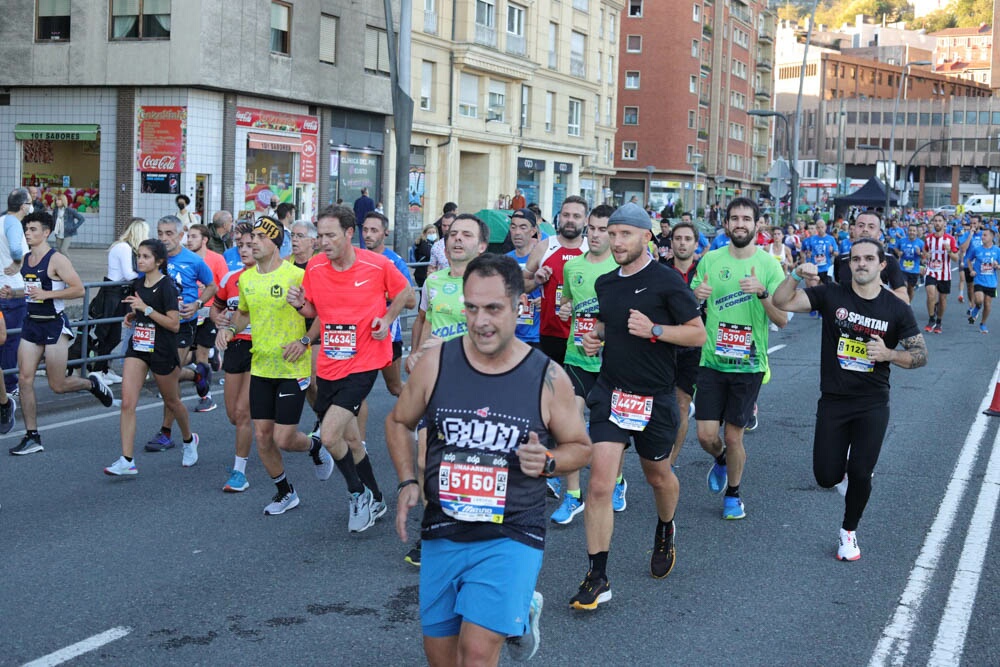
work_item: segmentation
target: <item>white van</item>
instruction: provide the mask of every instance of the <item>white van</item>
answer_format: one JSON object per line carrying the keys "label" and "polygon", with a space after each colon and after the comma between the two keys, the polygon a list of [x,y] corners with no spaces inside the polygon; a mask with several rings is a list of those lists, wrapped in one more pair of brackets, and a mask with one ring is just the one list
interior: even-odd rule
{"label": "white van", "polygon": [[972,195],[968,197],[963,205],[963,213],[984,213],[991,214],[995,211],[1000,212],[1000,195],[985,194],[983,195]]}

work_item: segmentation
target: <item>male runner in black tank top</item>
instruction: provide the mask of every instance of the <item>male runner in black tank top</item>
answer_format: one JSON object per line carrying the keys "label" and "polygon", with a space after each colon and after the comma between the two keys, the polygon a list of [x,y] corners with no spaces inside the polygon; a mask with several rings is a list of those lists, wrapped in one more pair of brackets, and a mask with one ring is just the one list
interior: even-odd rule
{"label": "male runner in black tank top", "polygon": [[[407,514],[420,501],[411,436],[421,416],[428,420],[428,442],[424,481],[427,504],[423,522],[420,603],[426,656],[431,664],[458,664],[461,655],[467,663],[496,665],[506,637],[513,658],[529,658],[537,648],[541,595],[533,591],[541,564],[545,527],[545,475],[563,474],[581,468],[590,460],[590,440],[574,402],[571,381],[559,366],[515,337],[518,306],[525,302],[522,273],[514,258],[485,254],[473,260],[465,270],[463,287],[468,333],[423,353],[386,422],[386,439],[399,479],[396,528],[405,543]],[[457,586],[457,582],[475,579],[476,585]]]}

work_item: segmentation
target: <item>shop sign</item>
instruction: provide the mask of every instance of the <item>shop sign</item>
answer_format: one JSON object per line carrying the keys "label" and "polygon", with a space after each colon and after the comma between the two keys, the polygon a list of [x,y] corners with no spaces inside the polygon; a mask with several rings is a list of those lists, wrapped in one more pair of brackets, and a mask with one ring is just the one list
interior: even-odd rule
{"label": "shop sign", "polygon": [[302,146],[300,156],[299,178],[301,182],[310,183],[316,183],[318,174],[317,164],[318,144],[318,136],[306,134],[302,136]]}
{"label": "shop sign", "polygon": [[186,123],[187,109],[182,106],[140,106],[138,113],[137,170],[141,172],[154,172],[160,174],[170,174],[182,172],[185,166]]}
{"label": "shop sign", "polygon": [[34,124],[16,124],[15,129],[15,139],[24,140],[69,141],[97,141],[99,132],[99,126],[90,124],[82,125]]}
{"label": "shop sign", "polygon": [[565,174],[572,173],[573,169],[573,163],[558,162],[554,162],[554,173],[560,173]]}
{"label": "shop sign", "polygon": [[145,194],[173,194],[175,195],[180,193],[180,173],[165,173],[141,172],[141,192]]}
{"label": "shop sign", "polygon": [[517,167],[519,170],[538,171],[544,171],[546,166],[545,160],[542,160],[530,158],[518,158]]}
{"label": "shop sign", "polygon": [[255,129],[318,135],[319,131],[319,117],[244,107],[237,107],[236,122],[237,126],[253,128]]}

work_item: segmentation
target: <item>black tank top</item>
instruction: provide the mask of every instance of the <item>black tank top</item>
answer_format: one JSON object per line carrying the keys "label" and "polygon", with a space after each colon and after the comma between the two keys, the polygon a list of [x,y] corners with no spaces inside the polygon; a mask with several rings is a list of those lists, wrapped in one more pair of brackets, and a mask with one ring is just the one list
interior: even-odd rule
{"label": "black tank top", "polygon": [[534,349],[514,368],[502,374],[487,375],[472,368],[465,355],[462,337],[443,343],[438,376],[425,415],[428,431],[427,462],[425,473],[425,489],[428,502],[423,519],[422,539],[448,538],[457,541],[476,541],[507,537],[540,550],[544,546],[546,487],[544,478],[528,478],[521,471],[516,448],[527,441],[530,431],[535,431],[543,444],[551,447],[550,438],[541,416],[541,394],[549,357]]}
{"label": "black tank top", "polygon": [[[20,271],[25,283],[25,287],[32,286],[39,290],[49,291],[66,289],[65,281],[53,280],[49,274],[49,263],[55,253],[55,249],[50,249],[36,266],[29,266],[31,256],[27,255],[23,261]],[[64,303],[62,299],[54,299],[34,300],[28,296],[26,300],[28,317],[39,320],[53,320],[64,310]]]}

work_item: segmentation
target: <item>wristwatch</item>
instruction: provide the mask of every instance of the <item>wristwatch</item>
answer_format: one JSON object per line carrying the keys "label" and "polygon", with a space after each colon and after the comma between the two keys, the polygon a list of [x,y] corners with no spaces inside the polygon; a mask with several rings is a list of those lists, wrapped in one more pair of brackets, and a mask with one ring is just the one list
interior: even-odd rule
{"label": "wristwatch", "polygon": [[308,336],[304,336],[300,338],[298,342],[304,346],[309,346],[310,342],[311,342],[309,337]]}
{"label": "wristwatch", "polygon": [[147,305],[143,312],[144,316],[149,317],[154,310],[152,306]]}
{"label": "wristwatch", "polygon": [[757,295],[757,298],[761,300],[768,298],[770,295],[769,291],[766,288],[765,290]]}
{"label": "wristwatch", "polygon": [[547,450],[545,452],[546,459],[541,475],[544,477],[551,477],[555,476],[556,466],[556,461],[551,451]]}

